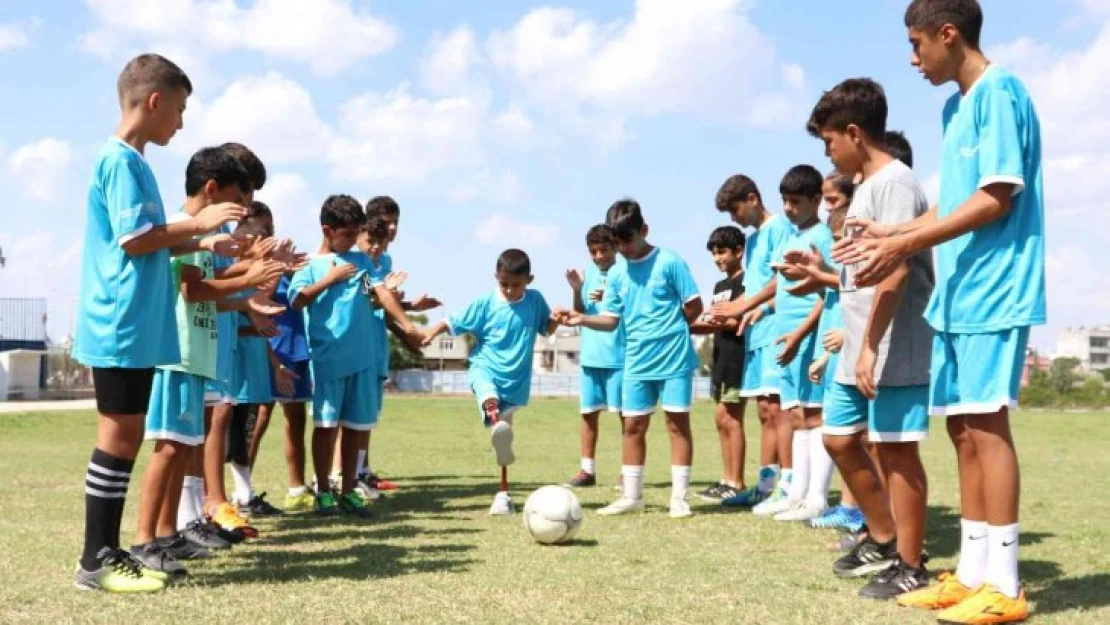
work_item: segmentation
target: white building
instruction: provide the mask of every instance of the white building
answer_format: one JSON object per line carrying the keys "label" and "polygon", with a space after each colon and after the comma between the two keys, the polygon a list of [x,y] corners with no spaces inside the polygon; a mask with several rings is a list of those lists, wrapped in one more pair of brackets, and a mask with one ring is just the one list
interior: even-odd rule
{"label": "white building", "polygon": [[1110,326],[1069,328],[1062,331],[1058,337],[1055,356],[1059,358],[1074,358],[1080,361],[1079,368],[1085,373],[1098,372],[1110,368]]}
{"label": "white building", "polygon": [[556,333],[548,337],[538,336],[534,348],[533,372],[538,373],[578,373],[580,368],[580,357],[579,334],[576,329],[564,328],[559,328]]}

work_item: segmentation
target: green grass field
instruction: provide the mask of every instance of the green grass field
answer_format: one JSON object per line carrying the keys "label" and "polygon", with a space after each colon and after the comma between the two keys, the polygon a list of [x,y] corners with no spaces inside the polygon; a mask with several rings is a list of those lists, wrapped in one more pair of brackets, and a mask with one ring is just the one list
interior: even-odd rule
{"label": "green grass field", "polygon": [[[299,516],[261,522],[262,538],[214,560],[190,565],[191,579],[155,596],[123,597],[73,591],[71,578],[82,540],[83,477],[96,422],[90,412],[0,415],[0,623],[231,623],[525,622],[808,623],[932,623],[932,615],[857,599],[859,583],[834,578],[824,544],[835,535],[754,517],[695,502],[695,518],[674,521],[666,515],[669,481],[665,428],[657,423],[650,434],[647,487],[648,514],[604,519],[591,512],[611,499],[620,461],[615,419],[608,420],[597,462],[604,485],[578,493],[588,514],[578,540],[569,546],[543,547],[532,542],[519,518],[489,518],[486,513],[496,482],[491,456],[470,398],[389,398],[383,425],[374,437],[374,468],[400,481],[403,489],[376,507],[378,519],[362,523]],[[1103,497],[1110,482],[1110,414],[1023,413],[1014,418],[1023,472],[1021,572],[1039,623],[1110,623],[1110,498]],[[568,401],[539,399],[516,419],[518,463],[512,469],[517,507],[534,487],[567,480],[578,467],[576,405]],[[959,538],[954,454],[939,422],[934,422],[934,438],[924,447],[931,485],[928,543],[933,570],[954,566]],[[285,488],[280,415],[271,426],[256,474],[255,485],[279,504]],[[697,406],[695,484],[702,487],[718,475],[719,463],[709,404]],[[125,544],[132,538],[137,487],[133,485],[123,529]]]}

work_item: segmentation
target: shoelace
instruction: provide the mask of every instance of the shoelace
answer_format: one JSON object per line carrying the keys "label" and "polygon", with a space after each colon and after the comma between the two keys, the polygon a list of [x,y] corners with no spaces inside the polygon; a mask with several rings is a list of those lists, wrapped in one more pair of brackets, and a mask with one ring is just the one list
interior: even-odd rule
{"label": "shoelace", "polygon": [[121,549],[117,549],[110,554],[103,562],[103,566],[109,566],[117,573],[133,579],[138,579],[143,576],[142,571],[143,565],[128,552]]}
{"label": "shoelace", "polygon": [[215,537],[215,532],[205,524],[198,521],[194,521],[189,524],[188,528],[194,531],[203,539],[209,539]]}

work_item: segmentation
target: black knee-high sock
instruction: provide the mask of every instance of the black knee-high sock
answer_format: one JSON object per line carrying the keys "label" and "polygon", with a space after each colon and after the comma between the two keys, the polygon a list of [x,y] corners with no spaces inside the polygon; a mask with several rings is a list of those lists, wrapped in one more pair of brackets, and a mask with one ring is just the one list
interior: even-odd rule
{"label": "black knee-high sock", "polygon": [[118,550],[120,528],[128,486],[134,461],[115,457],[99,449],[94,449],[91,460],[87,468],[85,486],[86,513],[84,550],[81,559],[81,566],[86,570],[95,570],[100,567],[99,553],[105,546]]}

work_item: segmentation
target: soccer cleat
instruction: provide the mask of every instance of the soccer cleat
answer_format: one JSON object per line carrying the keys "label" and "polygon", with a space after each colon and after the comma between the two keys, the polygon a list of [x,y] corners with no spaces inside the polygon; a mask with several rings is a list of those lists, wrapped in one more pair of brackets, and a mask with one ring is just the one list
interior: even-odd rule
{"label": "soccer cleat", "polygon": [[929,610],[943,610],[955,606],[974,594],[974,590],[963,585],[958,579],[954,573],[943,572],[938,575],[938,583],[934,585],[901,595],[897,598],[897,602],[900,606],[919,608]]}
{"label": "soccer cleat", "polygon": [[864,522],[863,514],[858,508],[839,505],[828,509],[821,515],[810,521],[810,526],[816,529],[843,529],[849,532],[859,532]]}
{"label": "soccer cleat", "polygon": [[176,561],[209,559],[214,557],[211,551],[203,547],[189,541],[179,534],[170,537],[156,538],[154,543]]}
{"label": "soccer cleat", "polygon": [[597,514],[603,516],[612,516],[636,512],[642,512],[646,509],[643,499],[635,500],[628,499],[623,496],[612,503],[598,510]]}
{"label": "soccer cleat", "polygon": [[316,494],[314,505],[316,514],[325,517],[331,517],[338,516],[342,513],[339,508],[338,502],[334,494],[329,491],[324,491]]}
{"label": "soccer cleat", "polygon": [[893,599],[905,593],[916,591],[928,585],[928,574],[924,565],[914,568],[899,558],[894,563],[882,571],[866,585],[859,590],[858,596],[862,598],[885,600]]}
{"label": "soccer cleat", "polygon": [[777,514],[773,517],[775,521],[793,522],[802,521],[809,521],[817,517],[825,511],[826,507],[823,505],[816,505],[808,503],[804,501],[798,501],[791,508],[783,512]]}
{"label": "soccer cleat", "polygon": [[247,536],[239,530],[229,530],[222,527],[210,520],[206,525],[216,536],[233,546],[241,543],[246,540]]}
{"label": "soccer cleat", "polygon": [[491,443],[495,453],[497,465],[504,467],[513,464],[515,458],[512,447],[514,435],[512,427],[507,421],[499,421],[492,426],[490,435]]}
{"label": "soccer cleat", "polygon": [[868,535],[849,553],[836,561],[833,566],[834,573],[841,578],[855,578],[882,571],[895,562],[898,557],[896,541],[892,540],[884,544],[880,544]]}
{"label": "soccer cleat", "polygon": [[845,533],[838,540],[830,542],[827,546],[828,550],[834,552],[848,553],[858,545],[860,541],[860,534],[856,533]]}
{"label": "soccer cleat", "polygon": [[240,534],[246,538],[256,538],[259,532],[245,519],[239,514],[236,506],[227,502],[218,505],[209,513],[213,523],[227,531]]}
{"label": "soccer cleat", "polygon": [[591,487],[597,484],[596,476],[585,471],[580,470],[572,479],[565,484],[565,486],[570,488]]}
{"label": "soccer cleat", "polygon": [[338,499],[338,508],[344,515],[365,519],[372,518],[373,514],[361,495],[356,492],[352,491],[342,494]]}
{"label": "soccer cleat", "polygon": [[494,516],[503,516],[512,515],[515,509],[509,493],[505,491],[499,491],[495,496],[489,510],[489,515]]}
{"label": "soccer cleat", "polygon": [[265,500],[267,493],[263,492],[256,495],[244,506],[240,506],[240,514],[244,509],[249,513],[246,515],[240,515],[245,517],[254,516],[280,516],[284,514],[282,510],[277,508]]}
{"label": "soccer cleat", "polygon": [[752,508],[752,513],[758,516],[771,516],[785,511],[794,505],[794,501],[789,498],[785,490],[780,488],[776,488],[769,498]]}
{"label": "soccer cleat", "polygon": [[162,581],[166,581],[170,578],[187,576],[187,570],[165,549],[155,542],[132,546],[130,553],[132,557],[142,565],[146,572],[153,572],[155,578],[163,578]]}
{"label": "soccer cleat", "polygon": [[1019,622],[1029,618],[1029,609],[1024,590],[1020,590],[1018,598],[1011,598],[987,583],[958,604],[942,611],[937,616],[938,623],[949,625],[984,625]]}
{"label": "soccer cleat", "polygon": [[687,518],[693,516],[693,513],[688,502],[684,499],[676,498],[671,498],[669,513],[670,518]]}
{"label": "soccer cleat", "polygon": [[382,478],[371,471],[363,480],[372,488],[379,491],[391,491],[396,490],[399,488],[397,484],[387,479]]}
{"label": "soccer cleat", "polygon": [[199,547],[211,550],[221,550],[231,548],[231,543],[219,537],[212,528],[198,520],[189,523],[184,529],[180,531],[180,535],[187,541]]}
{"label": "soccer cleat", "polygon": [[723,482],[719,482],[698,493],[698,497],[707,502],[720,502],[723,498],[721,494],[723,490],[728,487]]}
{"label": "soccer cleat", "polygon": [[149,575],[145,575],[142,566],[125,551],[105,547],[97,554],[102,566],[94,571],[86,571],[78,565],[74,578],[74,586],[80,590],[100,590],[113,593],[146,593],[159,591],[165,589],[165,581]]}
{"label": "soccer cleat", "polygon": [[288,494],[284,497],[283,507],[286,512],[293,513],[300,513],[313,511],[314,505],[314,495],[308,490],[298,495]]}
{"label": "soccer cleat", "polygon": [[761,491],[756,487],[750,487],[730,497],[726,497],[721,500],[721,504],[727,507],[746,507],[750,508],[756,506],[766,500],[770,494],[766,492]]}
{"label": "soccer cleat", "polygon": [[355,484],[355,492],[367,503],[379,500],[384,496],[381,491],[373,487],[363,479],[358,479]]}

